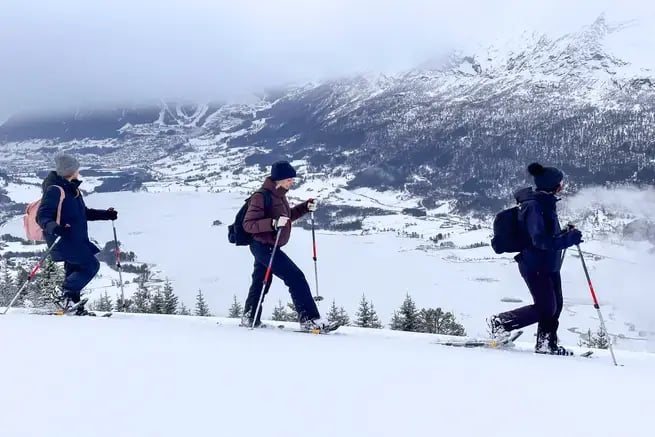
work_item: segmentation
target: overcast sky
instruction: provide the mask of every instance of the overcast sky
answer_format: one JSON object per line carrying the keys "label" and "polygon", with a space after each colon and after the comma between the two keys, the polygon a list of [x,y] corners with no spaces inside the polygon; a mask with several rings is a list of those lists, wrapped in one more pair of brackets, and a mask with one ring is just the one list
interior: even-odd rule
{"label": "overcast sky", "polygon": [[592,22],[604,10],[608,19],[640,18],[653,12],[649,1],[620,0],[443,0],[150,0],[1,0],[0,13],[0,122],[13,112],[29,109],[48,110],[72,105],[143,101],[147,99],[180,98],[204,101],[225,98],[236,98],[270,85],[351,74],[364,70],[391,73],[406,69],[454,48],[492,41],[496,37],[528,30],[567,32]]}

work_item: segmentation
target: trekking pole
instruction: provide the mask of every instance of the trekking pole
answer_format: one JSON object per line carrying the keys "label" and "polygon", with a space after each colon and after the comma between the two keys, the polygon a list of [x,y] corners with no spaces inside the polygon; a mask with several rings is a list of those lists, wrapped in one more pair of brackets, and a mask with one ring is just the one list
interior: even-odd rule
{"label": "trekking pole", "polygon": [[116,263],[119,274],[119,278],[121,291],[121,311],[124,312],[125,310],[125,305],[124,288],[122,276],[122,267],[120,258],[120,254],[119,243],[118,244],[116,229],[114,220],[112,220],[113,236],[114,236],[115,248]]}
{"label": "trekking pole", "polygon": [[277,231],[276,239],[271,254],[263,282],[257,306],[253,318],[252,325],[250,329],[254,329],[255,325],[263,299],[265,289],[271,274],[272,264],[275,253],[281,233],[283,227],[279,227]]}
{"label": "trekking pole", "polygon": [[319,287],[318,283],[317,262],[317,251],[315,233],[315,229],[314,212],[312,211],[310,215],[311,221],[312,240],[313,246],[313,256],[315,276],[316,295],[314,298],[315,301],[319,302],[323,300],[323,297],[319,295],[318,291]]}
{"label": "trekking pole", "polygon": [[41,257],[37,263],[29,274],[27,279],[23,285],[20,288],[14,297],[4,311],[2,315],[7,314],[8,311],[13,305],[25,288],[33,279],[45,260],[49,255],[56,244],[60,241],[61,237],[57,235],[57,237],[53,243],[45,252]]}
{"label": "trekking pole", "polygon": [[582,264],[584,270],[591,294],[594,306],[597,311],[601,325],[601,328],[609,338],[609,347],[612,359],[615,366],[618,366],[614,353],[611,339],[605,325],[604,321],[596,295],[593,287],[583,255],[579,245],[576,244]]}

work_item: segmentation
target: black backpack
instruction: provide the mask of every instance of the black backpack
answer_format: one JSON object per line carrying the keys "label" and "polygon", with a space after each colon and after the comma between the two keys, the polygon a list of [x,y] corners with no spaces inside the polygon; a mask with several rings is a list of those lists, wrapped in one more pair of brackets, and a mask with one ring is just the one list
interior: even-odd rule
{"label": "black backpack", "polygon": [[493,224],[493,237],[491,240],[491,246],[496,254],[520,252],[527,247],[526,239],[519,223],[519,206],[515,206],[504,210],[498,213],[495,217]]}
{"label": "black backpack", "polygon": [[244,204],[236,214],[234,223],[228,226],[228,241],[237,246],[248,246],[252,241],[252,235],[244,230],[243,225],[243,221],[249,205],[250,200],[254,194],[259,193],[263,194],[265,201],[265,209],[269,209],[271,205],[271,195],[269,191],[265,189],[258,190],[245,200]]}

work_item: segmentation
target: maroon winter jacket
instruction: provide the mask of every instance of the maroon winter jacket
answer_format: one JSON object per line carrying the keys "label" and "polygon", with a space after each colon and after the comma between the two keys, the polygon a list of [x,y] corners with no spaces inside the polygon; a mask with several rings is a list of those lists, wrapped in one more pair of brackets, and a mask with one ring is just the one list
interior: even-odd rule
{"label": "maroon winter jacket", "polygon": [[251,199],[243,223],[243,227],[246,232],[253,234],[253,238],[258,241],[265,244],[274,245],[276,236],[272,221],[281,216],[289,217],[290,221],[283,228],[279,239],[278,246],[281,247],[288,243],[290,237],[292,224],[290,223],[309,213],[306,201],[292,208],[290,207],[286,197],[287,190],[281,187],[276,189],[275,184],[268,176],[261,188],[269,191],[271,195],[271,203],[269,208],[265,211],[265,199],[263,194],[259,193],[255,193]]}

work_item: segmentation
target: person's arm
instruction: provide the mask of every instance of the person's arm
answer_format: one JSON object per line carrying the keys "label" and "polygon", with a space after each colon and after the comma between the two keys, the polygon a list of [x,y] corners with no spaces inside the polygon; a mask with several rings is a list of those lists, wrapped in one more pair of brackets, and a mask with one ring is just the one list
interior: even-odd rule
{"label": "person's arm", "polygon": [[248,208],[244,217],[243,225],[243,229],[250,234],[254,234],[270,232],[274,232],[273,223],[273,218],[266,216],[264,193],[254,193],[250,200]]}

